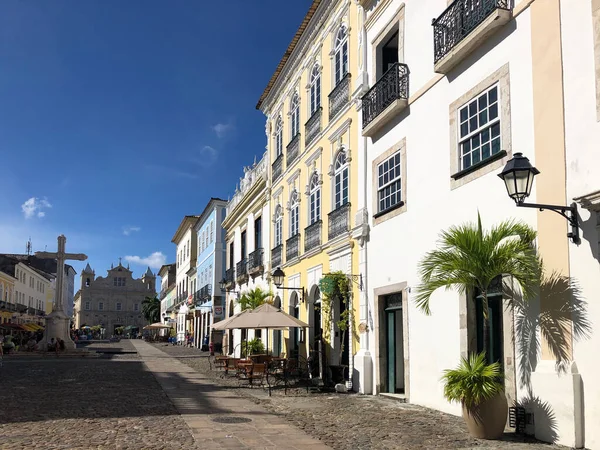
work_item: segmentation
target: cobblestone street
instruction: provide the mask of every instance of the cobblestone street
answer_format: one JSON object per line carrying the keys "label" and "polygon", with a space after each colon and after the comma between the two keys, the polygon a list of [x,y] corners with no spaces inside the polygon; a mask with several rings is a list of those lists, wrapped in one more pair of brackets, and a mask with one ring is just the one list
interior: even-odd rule
{"label": "cobblestone street", "polygon": [[[117,344],[93,344],[90,349],[105,352],[98,357],[61,357],[37,355],[5,357],[0,376],[2,383],[0,422],[0,449],[129,449],[290,448],[381,449],[468,449],[472,448],[533,450],[561,448],[537,443],[480,441],[470,438],[460,418],[424,408],[378,397],[347,394],[307,394],[304,390],[293,391],[286,396],[277,390],[270,399],[262,388],[240,388],[232,378],[220,379],[218,373],[209,371],[207,355],[195,349],[166,346],[152,346],[143,342],[124,340]],[[215,418],[246,420],[241,423],[216,423]]]}

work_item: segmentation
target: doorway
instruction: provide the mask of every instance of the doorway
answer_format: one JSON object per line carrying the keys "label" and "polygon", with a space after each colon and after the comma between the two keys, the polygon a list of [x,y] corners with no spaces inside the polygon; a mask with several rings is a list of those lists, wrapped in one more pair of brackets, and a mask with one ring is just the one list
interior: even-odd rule
{"label": "doorway", "polygon": [[405,379],[403,335],[404,334],[403,323],[402,292],[385,296],[385,308],[384,312],[385,320],[386,344],[386,375],[385,390],[389,393],[405,393]]}
{"label": "doorway", "polygon": [[[295,327],[291,329],[290,356],[293,358],[297,358],[299,354],[300,334],[300,329]],[[299,305],[297,293],[293,291],[290,297],[290,313],[294,318],[299,319]]]}

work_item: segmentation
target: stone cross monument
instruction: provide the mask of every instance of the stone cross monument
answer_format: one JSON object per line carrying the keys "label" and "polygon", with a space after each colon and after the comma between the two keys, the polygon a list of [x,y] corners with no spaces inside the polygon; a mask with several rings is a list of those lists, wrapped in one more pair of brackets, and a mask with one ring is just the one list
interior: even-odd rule
{"label": "stone cross monument", "polygon": [[50,259],[56,259],[57,263],[57,274],[55,296],[55,301],[52,312],[46,316],[46,326],[44,336],[43,343],[49,342],[52,338],[64,340],[66,349],[71,350],[75,350],[75,344],[70,337],[70,317],[66,316],[63,294],[64,296],[64,272],[65,260],[74,260],[83,261],[87,259],[87,255],[83,254],[73,254],[65,252],[66,238],[63,234],[58,237],[58,252],[35,252],[36,257]]}

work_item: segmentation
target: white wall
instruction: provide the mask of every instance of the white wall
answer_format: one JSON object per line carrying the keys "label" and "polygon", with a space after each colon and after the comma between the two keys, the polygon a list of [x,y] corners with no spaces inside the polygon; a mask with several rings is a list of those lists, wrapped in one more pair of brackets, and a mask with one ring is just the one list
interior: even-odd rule
{"label": "white wall", "polygon": [[[589,0],[578,2],[562,2],[561,15],[563,46],[563,65],[565,108],[566,153],[567,175],[567,200],[600,190],[600,125],[597,120],[596,107],[594,48],[591,8]],[[586,448],[600,448],[600,429],[596,426],[600,421],[600,387],[596,381],[600,366],[598,351],[600,347],[600,335],[598,328],[600,317],[600,257],[598,253],[598,237],[595,213],[580,207],[579,211],[582,229],[580,246],[570,245],[570,264],[571,276],[578,282],[587,304],[587,314],[592,326],[589,338],[575,341],[574,358],[583,382],[585,442]]]}
{"label": "white wall", "polygon": [[[420,283],[416,266],[425,253],[435,248],[439,232],[453,225],[476,220],[479,210],[484,226],[488,227],[510,217],[524,220],[532,226],[536,225],[536,210],[518,209],[508,197],[503,183],[493,172],[455,189],[450,190],[449,105],[508,62],[510,66],[510,81],[512,140],[512,152],[524,151],[534,165],[530,20],[527,10],[516,19],[516,27],[510,23],[475,52],[475,56],[445,77],[409,107],[409,111],[403,120],[392,119],[393,127],[375,141],[369,139],[367,145],[367,207],[372,217],[373,212],[371,185],[372,181],[371,162],[379,155],[406,137],[407,169],[406,212],[375,226],[371,219],[368,268],[369,308],[374,315],[374,288],[404,282],[413,289]],[[443,388],[440,378],[444,369],[455,367],[460,358],[459,307],[457,292],[442,290],[434,294],[431,303],[433,314],[429,317],[417,310],[409,294],[409,323],[410,401],[456,414],[460,413],[459,406],[447,403],[443,397]],[[448,4],[445,0],[426,1],[406,0],[405,18],[404,61],[410,68],[410,93],[414,94],[433,78],[433,44],[431,18],[439,16]],[[367,32],[368,54],[367,64],[371,87],[375,78],[372,69],[370,44],[391,19],[401,4],[400,0],[392,2],[376,24]],[[375,354],[375,340],[372,334],[369,340],[371,354]],[[379,370],[375,361],[374,370]]]}

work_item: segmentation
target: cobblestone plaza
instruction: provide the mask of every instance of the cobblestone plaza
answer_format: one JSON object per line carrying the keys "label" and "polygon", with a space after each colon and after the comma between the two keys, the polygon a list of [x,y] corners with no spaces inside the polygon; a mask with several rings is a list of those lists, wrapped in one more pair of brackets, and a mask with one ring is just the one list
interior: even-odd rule
{"label": "cobblestone plaza", "polygon": [[150,345],[144,342],[124,340],[117,344],[94,344],[92,348],[107,352],[100,357],[7,356],[0,374],[2,385],[0,416],[0,449],[184,449],[233,448],[314,449],[327,448],[350,449],[392,448],[405,449],[445,448],[548,449],[561,447],[512,441],[480,441],[470,438],[460,418],[378,397],[341,394],[310,394],[294,392],[286,396],[278,392],[269,398],[264,390],[241,388],[230,379],[221,379],[209,371],[206,355],[194,349]]}

